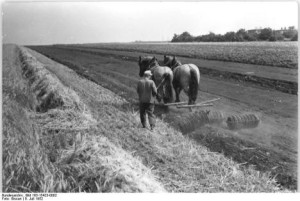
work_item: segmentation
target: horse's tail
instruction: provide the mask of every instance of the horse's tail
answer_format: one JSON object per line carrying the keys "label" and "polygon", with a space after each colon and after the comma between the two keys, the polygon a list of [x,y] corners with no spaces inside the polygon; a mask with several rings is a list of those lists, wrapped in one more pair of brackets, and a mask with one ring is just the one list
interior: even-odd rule
{"label": "horse's tail", "polygon": [[169,73],[170,74],[165,74],[165,93],[166,93],[164,98],[164,102],[167,103],[173,102],[173,83],[172,85],[173,79],[173,75]]}
{"label": "horse's tail", "polygon": [[191,78],[189,84],[189,104],[194,104],[197,98],[198,93],[199,83],[198,83],[199,81],[198,74],[196,69],[190,67],[190,72]]}

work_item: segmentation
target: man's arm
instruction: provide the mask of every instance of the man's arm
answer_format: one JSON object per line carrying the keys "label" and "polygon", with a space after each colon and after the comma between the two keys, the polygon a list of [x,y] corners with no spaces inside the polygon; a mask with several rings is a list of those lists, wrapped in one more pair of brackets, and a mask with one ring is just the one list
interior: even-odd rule
{"label": "man's arm", "polygon": [[155,84],[153,80],[152,82],[152,86],[151,84],[152,88],[152,94],[154,97],[157,93],[157,89]]}

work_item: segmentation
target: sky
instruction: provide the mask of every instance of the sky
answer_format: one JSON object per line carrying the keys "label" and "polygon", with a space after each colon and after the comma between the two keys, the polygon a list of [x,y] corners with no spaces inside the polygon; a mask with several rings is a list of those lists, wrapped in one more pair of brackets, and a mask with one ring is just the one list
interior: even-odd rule
{"label": "sky", "polygon": [[282,27],[294,26],[298,29],[298,5],[296,1],[268,2],[261,1],[249,2],[222,2],[217,2],[4,2],[2,5],[2,39],[3,43],[14,43],[22,45],[31,45],[54,44],[117,42],[150,41],[164,41],[171,40],[174,34],[180,34],[185,31],[195,36],[206,34],[213,32],[217,34],[224,34],[230,31],[236,31],[241,28],[247,29],[262,28],[269,27],[273,29],[279,29]]}

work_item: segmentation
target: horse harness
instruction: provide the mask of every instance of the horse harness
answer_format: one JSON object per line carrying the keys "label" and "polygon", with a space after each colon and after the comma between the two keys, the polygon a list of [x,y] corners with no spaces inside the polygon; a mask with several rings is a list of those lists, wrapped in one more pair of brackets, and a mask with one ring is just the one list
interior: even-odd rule
{"label": "horse harness", "polygon": [[[155,68],[159,67],[158,63],[157,62],[157,61],[154,62],[149,64],[149,69],[147,70],[150,70],[153,75],[155,73],[153,72]],[[157,87],[158,90],[162,85],[163,87],[163,84],[167,76],[166,73],[164,73],[162,81],[161,81]],[[154,80],[154,76],[152,79]]]}

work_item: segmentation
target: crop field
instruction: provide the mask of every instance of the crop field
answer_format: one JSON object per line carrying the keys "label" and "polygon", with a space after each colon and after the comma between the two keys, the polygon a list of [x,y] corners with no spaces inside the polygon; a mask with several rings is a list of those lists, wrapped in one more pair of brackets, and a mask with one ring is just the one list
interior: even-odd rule
{"label": "crop field", "polygon": [[[266,87],[271,89],[275,89],[286,93],[297,94],[298,92],[298,70],[291,68],[274,67],[270,66],[248,64],[242,63],[228,62],[213,60],[198,59],[194,58],[180,57],[176,56],[184,63],[194,63],[200,69],[201,73],[214,79],[225,78],[228,80],[235,80],[239,82],[244,82],[253,84],[259,87],[261,86]],[[137,55],[149,54],[142,51],[143,50],[130,51],[105,49],[95,48],[92,45],[91,47],[87,45],[83,46],[68,46],[64,45],[58,46],[57,44],[56,48],[62,48],[67,49],[71,51],[78,51],[96,55],[108,56],[113,57],[117,57],[124,60],[137,61]],[[150,54],[158,58],[162,56],[161,54],[156,54],[152,53]],[[166,54],[172,54],[167,52]],[[146,47],[148,44],[145,44]]]}
{"label": "crop field", "polygon": [[119,43],[76,45],[79,46],[83,46],[91,48],[95,48],[113,50],[120,50],[150,53],[167,54],[201,59],[226,61],[252,64],[284,67],[297,69],[298,63],[298,47],[297,42],[225,42],[219,43],[211,42],[201,43],[130,43]]}
{"label": "crop field", "polygon": [[[56,50],[52,52],[50,47],[42,49],[56,57],[60,55],[68,65],[68,68],[32,50],[11,45],[4,45],[3,74],[3,187],[3,192],[292,192],[283,186],[279,187],[275,180],[273,175],[266,171],[258,172],[254,166],[242,165],[218,152],[211,151],[166,123],[163,118],[157,118],[157,129],[153,132],[142,129],[139,123],[139,116],[133,99],[123,99],[131,95],[132,84],[137,80],[129,74],[130,64],[123,71],[115,72],[104,68],[100,73],[93,73],[91,68],[84,68],[77,61],[88,62],[84,66],[99,65],[98,59],[112,67],[117,67],[118,60],[111,58],[96,58],[92,55],[86,55],[80,52],[76,55],[69,52]],[[100,84],[112,90],[107,89],[88,80],[97,79]],[[82,70],[81,75],[76,74],[70,67],[78,72]],[[111,91],[117,91],[122,97]],[[122,82],[117,82],[121,78]]]}
{"label": "crop field", "polygon": [[[208,147],[210,151],[221,153],[246,167],[252,167],[263,172],[267,172],[276,177],[277,181],[282,185],[290,189],[295,189],[297,181],[297,117],[298,99],[296,94],[283,92],[276,90],[268,86],[258,86],[259,80],[253,83],[246,80],[230,79],[222,73],[218,75],[214,76],[204,73],[201,78],[198,102],[221,97],[221,100],[215,103],[213,107],[206,109],[215,112],[220,112],[226,117],[233,115],[241,115],[247,113],[252,113],[258,116],[261,120],[259,127],[233,131],[229,129],[223,121],[218,124],[200,123],[191,125],[189,119],[198,123],[198,120],[193,120],[193,115],[196,115],[197,110],[192,113],[185,109],[168,108],[158,105],[156,107],[156,115],[162,120],[187,136],[190,139],[202,146]],[[97,44],[96,51],[94,45],[68,46],[35,46],[30,48],[72,69],[82,76],[110,90],[126,99],[134,110],[137,110],[137,105],[136,84],[139,78],[138,75],[139,70],[137,62],[138,55],[143,55],[143,51],[140,49],[136,51],[126,51],[118,47],[123,47],[129,44]],[[266,75],[270,72],[271,76],[278,77],[285,72],[290,72],[288,68],[280,68],[267,65],[264,69]],[[146,49],[149,44],[136,44]],[[105,46],[104,50],[97,49],[101,45]],[[186,101],[186,96],[182,94],[181,99]],[[292,78],[298,74],[286,75]],[[157,55],[159,60],[163,60],[161,55]],[[276,74],[272,69],[280,69]],[[192,57],[190,61],[196,61]],[[170,51],[165,54],[171,54]],[[189,62],[188,58],[185,62]]]}

